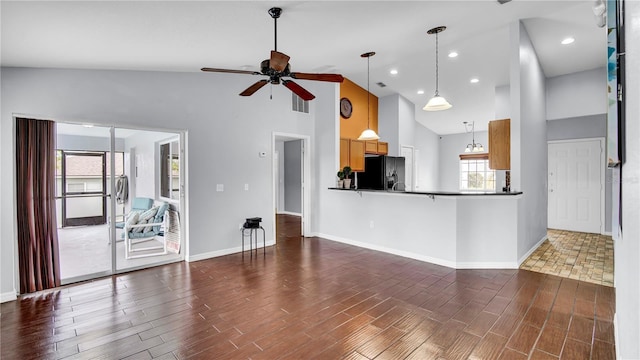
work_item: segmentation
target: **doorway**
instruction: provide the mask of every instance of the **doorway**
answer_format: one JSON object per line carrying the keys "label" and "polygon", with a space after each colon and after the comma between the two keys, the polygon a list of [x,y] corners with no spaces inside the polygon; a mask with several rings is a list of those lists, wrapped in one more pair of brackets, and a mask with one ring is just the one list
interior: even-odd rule
{"label": "doorway", "polygon": [[604,139],[586,139],[555,141],[548,142],[548,228],[555,229],[600,234],[604,233],[604,153],[603,149]]}
{"label": "doorway", "polygon": [[309,137],[304,135],[277,133],[273,133],[272,140],[272,155],[273,163],[272,170],[274,211],[273,226],[273,238],[277,240],[278,228],[278,215],[286,215],[290,222],[297,218],[300,222],[300,236],[304,236],[310,232],[309,213],[309,192],[310,170],[308,165],[310,161],[309,146]]}

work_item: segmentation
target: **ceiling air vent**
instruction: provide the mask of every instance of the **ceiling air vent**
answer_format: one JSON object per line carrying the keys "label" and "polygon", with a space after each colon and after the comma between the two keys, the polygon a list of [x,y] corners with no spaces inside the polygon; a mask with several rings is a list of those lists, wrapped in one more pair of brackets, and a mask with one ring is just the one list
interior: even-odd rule
{"label": "ceiling air vent", "polygon": [[387,85],[382,82],[378,82],[376,83],[378,86],[383,88],[387,86]]}

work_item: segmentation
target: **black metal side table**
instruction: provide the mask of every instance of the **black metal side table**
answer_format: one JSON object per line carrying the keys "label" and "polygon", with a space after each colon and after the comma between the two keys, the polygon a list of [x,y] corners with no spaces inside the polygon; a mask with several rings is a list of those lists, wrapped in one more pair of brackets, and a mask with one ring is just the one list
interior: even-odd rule
{"label": "black metal side table", "polygon": [[242,247],[242,251],[244,254],[244,244],[245,236],[249,236],[250,251],[254,250],[253,249],[253,240],[255,237],[255,247],[256,253],[258,250],[258,230],[262,230],[263,236],[263,253],[266,254],[266,237],[264,228],[260,224],[262,218],[256,217],[254,218],[247,218],[241,229]]}

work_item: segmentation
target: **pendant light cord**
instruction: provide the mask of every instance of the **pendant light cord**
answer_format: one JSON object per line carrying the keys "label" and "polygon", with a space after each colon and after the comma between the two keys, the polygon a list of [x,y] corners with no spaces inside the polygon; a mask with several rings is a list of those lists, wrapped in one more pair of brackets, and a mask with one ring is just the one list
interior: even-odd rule
{"label": "pendant light cord", "polygon": [[367,128],[370,129],[370,103],[369,105],[370,97],[369,87],[370,79],[370,57],[371,56],[367,57],[367,65],[368,63],[367,70],[367,116],[368,124]]}
{"label": "pendant light cord", "polygon": [[438,32],[436,32],[436,74],[436,87],[435,96],[438,96],[439,94],[438,88],[439,88],[438,74],[439,70],[438,61],[439,54],[438,49]]}

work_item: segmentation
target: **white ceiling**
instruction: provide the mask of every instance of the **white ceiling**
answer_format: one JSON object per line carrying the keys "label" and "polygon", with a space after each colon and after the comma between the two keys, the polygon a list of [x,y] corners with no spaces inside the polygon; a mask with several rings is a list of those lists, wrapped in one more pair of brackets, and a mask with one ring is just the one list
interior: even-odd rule
{"label": "white ceiling", "polygon": [[[4,1],[0,2],[1,20],[1,65],[8,66],[196,72],[202,67],[256,70],[274,46],[273,21],[266,12],[271,6],[283,7],[283,13],[278,22],[278,50],[289,55],[293,71],[340,73],[363,87],[367,87],[367,64],[360,54],[370,51],[378,53],[371,60],[370,91],[379,97],[397,93],[416,104],[416,120],[439,134],[464,132],[463,121],[476,121],[477,130],[486,130],[486,122],[494,117],[494,87],[509,83],[509,24],[518,19],[522,19],[536,49],[546,76],[551,77],[606,66],[606,29],[596,27],[591,1],[514,0],[504,5],[489,0],[461,1],[142,1],[135,2],[113,1],[42,1]],[[435,90],[435,36],[426,34],[428,29],[442,25],[448,26],[439,36],[440,91],[455,107],[441,113],[420,110]],[[236,75],[239,81],[249,85],[257,80],[247,75]],[[560,45],[560,41],[569,35],[577,40],[569,46]],[[461,55],[453,59],[446,57],[452,49]],[[481,81],[474,85],[468,81],[474,76]],[[393,67],[399,71],[397,75],[388,74]],[[203,77],[216,77],[214,73],[202,73]],[[376,82],[384,82],[388,87],[379,88]],[[267,96],[260,91],[252,96]],[[426,91],[423,95],[416,94],[419,89]]]}

